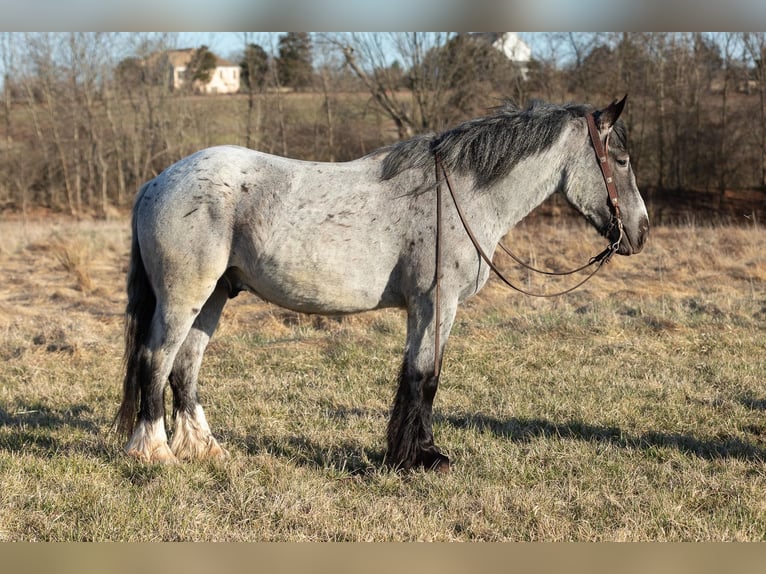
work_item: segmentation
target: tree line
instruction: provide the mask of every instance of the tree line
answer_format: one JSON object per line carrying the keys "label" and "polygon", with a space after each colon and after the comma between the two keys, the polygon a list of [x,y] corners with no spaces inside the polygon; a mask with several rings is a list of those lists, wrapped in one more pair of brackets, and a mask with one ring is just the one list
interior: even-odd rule
{"label": "tree line", "polygon": [[[717,192],[766,189],[766,33],[540,33],[531,61],[522,65],[511,62],[498,50],[475,35],[451,33],[242,34],[241,50],[232,57],[241,68],[241,92],[234,96],[195,96],[188,91],[169,89],[167,65],[157,55],[180,46],[176,34],[138,33],[20,33],[0,32],[0,67],[3,73],[0,130],[0,209],[28,210],[40,207],[77,214],[102,214],[129,206],[138,186],[174,161],[204,146],[231,143],[298,158],[325,161],[347,161],[383,145],[424,132],[441,130],[510,99],[522,104],[535,97],[557,102],[578,101],[601,105],[629,93],[625,118],[630,130],[631,159],[642,189]],[[217,56],[206,46],[199,46],[186,74],[198,81],[206,81]]]}

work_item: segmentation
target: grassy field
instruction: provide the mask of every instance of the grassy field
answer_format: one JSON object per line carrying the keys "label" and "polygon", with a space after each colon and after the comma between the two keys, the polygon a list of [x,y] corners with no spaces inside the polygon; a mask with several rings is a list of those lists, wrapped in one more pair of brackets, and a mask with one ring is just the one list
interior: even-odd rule
{"label": "grassy field", "polygon": [[[229,303],[202,369],[201,396],[213,429],[233,456],[226,462],[147,467],[126,458],[109,427],[118,405],[121,377],[123,288],[129,241],[127,217],[110,221],[75,221],[58,218],[0,223],[0,541],[167,540],[289,541],[406,540],[581,540],[765,540],[766,528],[766,230],[759,226],[747,228],[689,226],[653,229],[646,250],[636,257],[615,259],[593,281],[569,296],[549,300],[533,299],[508,291],[495,281],[461,309],[447,351],[435,412],[435,439],[454,461],[451,474],[396,473],[386,468],[384,435],[404,338],[403,314],[387,310],[337,320],[293,314],[244,294]],[[508,237],[515,249],[540,265],[567,267],[601,250],[603,241],[581,225],[538,222],[522,225]],[[515,275],[532,288],[552,290],[563,284]]]}

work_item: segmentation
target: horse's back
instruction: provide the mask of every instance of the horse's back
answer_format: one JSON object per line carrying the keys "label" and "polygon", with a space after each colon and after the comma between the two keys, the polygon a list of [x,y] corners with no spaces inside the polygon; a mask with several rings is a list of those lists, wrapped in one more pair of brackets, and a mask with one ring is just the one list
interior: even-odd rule
{"label": "horse's back", "polygon": [[404,219],[391,205],[388,186],[380,181],[376,160],[365,158],[344,164],[300,161],[233,146],[206,148],[172,165],[146,185],[136,204],[137,228],[142,248],[151,253],[152,274],[175,282],[188,277],[193,268],[210,285],[228,271],[237,278],[239,288],[250,290],[277,304],[302,311],[322,313],[353,312],[399,303],[399,296],[390,288],[391,276],[400,257],[403,231],[395,226]]}
{"label": "horse's back", "polygon": [[[174,242],[176,234],[191,240],[197,231],[213,237],[230,240],[232,231],[243,214],[251,216],[256,209],[261,212],[274,211],[275,206],[290,192],[294,166],[303,163],[237,146],[216,146],[201,150],[176,162],[144,185],[134,207],[140,233],[145,229],[145,237],[166,238]],[[266,222],[262,214],[258,219]]]}

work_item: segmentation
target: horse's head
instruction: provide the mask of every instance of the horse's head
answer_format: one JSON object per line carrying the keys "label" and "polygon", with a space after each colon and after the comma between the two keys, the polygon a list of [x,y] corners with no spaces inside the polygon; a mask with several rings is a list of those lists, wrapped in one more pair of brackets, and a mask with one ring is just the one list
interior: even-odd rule
{"label": "horse's head", "polygon": [[[564,193],[569,201],[613,244],[619,242],[617,253],[625,255],[641,252],[648,235],[649,225],[646,207],[638,189],[627,151],[627,138],[624,124],[618,119],[625,105],[626,98],[613,102],[605,108],[592,113],[595,127],[592,136],[602,144],[592,141],[586,117],[578,121],[577,127],[571,134],[573,145],[578,151],[573,154],[573,159],[565,170]],[[608,177],[612,179],[618,200],[616,208],[610,198],[606,181]],[[597,147],[604,147],[606,158],[606,171],[602,172]]]}

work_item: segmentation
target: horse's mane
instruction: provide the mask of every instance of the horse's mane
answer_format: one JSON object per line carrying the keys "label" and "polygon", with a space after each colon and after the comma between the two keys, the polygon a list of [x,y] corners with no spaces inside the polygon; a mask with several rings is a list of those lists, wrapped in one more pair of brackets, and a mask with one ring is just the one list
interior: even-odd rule
{"label": "horse's mane", "polygon": [[[382,165],[381,178],[385,180],[391,179],[406,170],[416,168],[433,170],[434,153],[438,153],[444,164],[450,171],[473,174],[478,188],[486,188],[506,176],[520,161],[553,145],[571,118],[583,116],[593,109],[589,106],[581,104],[555,105],[538,100],[533,100],[524,110],[509,101],[494,109],[492,114],[464,122],[440,134],[425,134],[384,148],[377,153],[386,153]],[[626,144],[624,123],[617,121],[610,142],[618,148],[624,149]]]}

